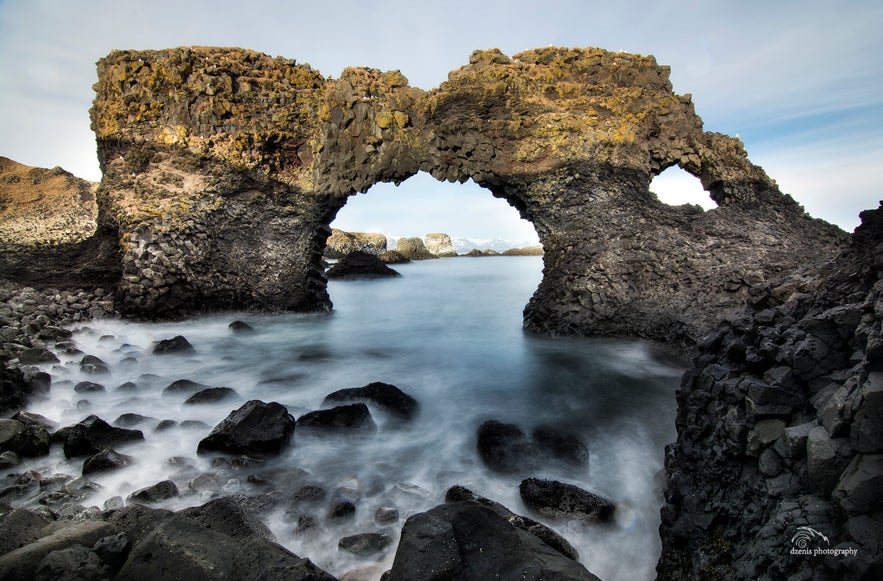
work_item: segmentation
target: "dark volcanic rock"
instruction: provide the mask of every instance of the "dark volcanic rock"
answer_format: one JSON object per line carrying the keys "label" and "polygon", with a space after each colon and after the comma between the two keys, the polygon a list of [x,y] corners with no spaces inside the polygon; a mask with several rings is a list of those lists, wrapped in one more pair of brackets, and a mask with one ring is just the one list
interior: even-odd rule
{"label": "dark volcanic rock", "polygon": [[360,533],[347,536],[340,539],[338,545],[339,550],[345,551],[360,556],[369,556],[382,551],[392,543],[392,538],[387,533]]}
{"label": "dark volcanic rock", "polygon": [[371,402],[389,413],[405,419],[413,418],[416,414],[418,409],[418,402],[412,397],[404,393],[396,386],[380,382],[373,382],[363,387],[342,389],[329,394],[323,401],[322,406],[328,405],[332,402],[336,403],[356,401]]}
{"label": "dark volcanic rock", "polygon": [[235,334],[250,334],[255,332],[254,328],[250,325],[242,321],[237,320],[232,322],[228,325],[228,329]]}
{"label": "dark volcanic rock", "polygon": [[211,433],[199,443],[197,453],[215,451],[236,454],[254,454],[261,455],[277,453],[287,446],[294,433],[295,421],[284,406],[276,402],[266,403],[256,400],[251,400],[233,412],[213,429]]}
{"label": "dark volcanic rock", "polygon": [[389,581],[420,579],[502,579],[557,580],[598,580],[579,563],[554,550],[534,535],[513,525],[495,511],[474,501],[462,501],[436,507],[426,512],[409,517],[404,525],[394,561],[388,577]]}
{"label": "dark volcanic rock", "polygon": [[181,380],[176,380],[165,388],[162,393],[164,395],[187,394],[193,394],[202,390],[210,389],[211,387],[200,383],[185,379]]}
{"label": "dark volcanic rock", "polygon": [[85,355],[80,362],[80,370],[84,373],[98,375],[109,374],[110,372],[106,362],[96,356],[90,355]]}
{"label": "dark volcanic rock", "polygon": [[47,363],[58,363],[59,359],[50,351],[44,348],[29,348],[20,352],[18,357],[20,365],[37,365]]}
{"label": "dark volcanic rock", "polygon": [[508,473],[525,472],[533,470],[539,465],[540,453],[538,448],[517,426],[500,422],[495,420],[488,420],[479,427],[477,434],[477,448],[479,455],[486,466],[496,472]]}
{"label": "dark volcanic rock", "polygon": [[7,367],[4,361],[0,361],[0,414],[5,414],[24,407],[35,392],[31,383],[25,379],[24,375],[20,369],[13,367]]}
{"label": "dark volcanic rock", "polygon": [[327,433],[354,433],[369,432],[375,430],[376,426],[366,405],[361,403],[338,406],[330,409],[313,411],[299,417],[297,421],[298,428]]}
{"label": "dark volcanic rock", "polygon": [[179,335],[169,339],[160,340],[155,346],[153,350],[153,354],[158,355],[176,353],[189,353],[194,351],[193,347],[185,337]]}
{"label": "dark volcanic rock", "polygon": [[213,387],[199,391],[188,398],[183,404],[188,405],[211,403],[239,399],[240,395],[234,390],[228,387]]}
{"label": "dark volcanic rock", "polygon": [[142,431],[115,427],[111,426],[99,417],[91,415],[80,422],[64,430],[64,438],[63,443],[65,456],[69,458],[80,456],[90,456],[115,445],[144,439]]}
{"label": "dark volcanic rock", "polygon": [[170,480],[166,480],[138,490],[129,495],[128,500],[132,502],[150,504],[161,502],[179,496],[179,491],[176,485]]}
{"label": "dark volcanic rock", "polygon": [[519,487],[520,495],[526,506],[545,516],[552,518],[581,518],[605,522],[611,520],[615,511],[615,505],[610,501],[572,485],[555,481],[532,478],[522,481]]}
{"label": "dark volcanic rock", "polygon": [[44,456],[49,453],[51,438],[45,427],[34,423],[27,423],[14,419],[0,419],[0,452],[13,452],[19,456],[26,457]]}
{"label": "dark volcanic rock", "polygon": [[126,428],[130,428],[141,424],[147,421],[154,421],[154,418],[134,413],[126,413],[121,415],[112,422],[115,426]]}
{"label": "dark volcanic rock", "polygon": [[132,464],[133,460],[131,456],[121,454],[111,449],[106,449],[86,459],[83,464],[82,475],[86,476],[90,474],[115,470],[123,468]]}
{"label": "dark volcanic rock", "polygon": [[[883,575],[879,501],[867,502],[871,497],[878,499],[883,477],[880,394],[883,389],[883,334],[881,324],[883,297],[883,209],[861,212],[862,224],[854,233],[850,247],[823,269],[807,268],[777,280],[751,286],[745,309],[730,316],[698,343],[698,355],[678,390],[677,440],[666,453],[667,484],[660,531],[663,548],[657,571],[661,580],[708,578],[872,579]],[[800,527],[807,527],[826,537],[819,548],[850,547],[857,549],[855,557],[787,558]],[[876,528],[865,525],[876,520]]]}
{"label": "dark volcanic rock", "polygon": [[360,251],[356,251],[346,255],[326,272],[326,276],[330,279],[353,279],[387,277],[393,277],[402,276],[398,272],[388,266],[375,255]]}
{"label": "dark volcanic rock", "polygon": [[53,551],[46,555],[40,562],[37,567],[34,578],[36,580],[45,580],[108,579],[112,577],[112,571],[95,552],[81,545],[75,545],[70,547]]}
{"label": "dark volcanic rock", "polygon": [[87,393],[106,392],[106,389],[103,385],[88,381],[83,381],[78,383],[74,387],[74,391],[77,393]]}

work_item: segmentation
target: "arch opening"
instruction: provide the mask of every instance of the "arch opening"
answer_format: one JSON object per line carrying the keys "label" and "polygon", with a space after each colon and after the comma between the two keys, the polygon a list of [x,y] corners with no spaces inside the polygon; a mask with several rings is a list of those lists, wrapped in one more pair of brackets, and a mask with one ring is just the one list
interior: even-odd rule
{"label": "arch opening", "polygon": [[429,174],[421,171],[397,185],[385,182],[376,183],[364,193],[351,196],[330,224],[330,228],[347,232],[383,234],[387,239],[387,248],[392,249],[399,238],[425,238],[427,234],[442,233],[448,235],[457,254],[465,254],[474,249],[502,253],[509,250],[540,247],[539,238],[533,224],[519,215],[518,211],[505,200],[492,195],[490,191],[470,179],[462,184],[440,181]]}
{"label": "arch opening", "polygon": [[676,165],[668,168],[654,177],[650,185],[650,191],[655,194],[662,203],[672,206],[679,206],[687,204],[697,205],[706,211],[716,208],[717,204],[703,187],[699,178]]}

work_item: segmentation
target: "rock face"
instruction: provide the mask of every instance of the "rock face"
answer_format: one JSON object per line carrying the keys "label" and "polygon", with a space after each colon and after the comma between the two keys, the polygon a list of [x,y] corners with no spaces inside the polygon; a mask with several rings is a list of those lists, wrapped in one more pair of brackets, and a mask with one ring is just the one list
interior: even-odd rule
{"label": "rock face", "polygon": [[405,522],[393,564],[388,577],[389,581],[419,579],[461,579],[594,580],[598,579],[577,562],[552,548],[535,535],[513,524],[497,511],[476,501],[468,500],[438,506],[426,512],[414,515]]}
{"label": "rock face", "polygon": [[9,245],[48,246],[82,241],[91,236],[96,228],[96,214],[95,191],[97,184],[76,177],[60,168],[46,169],[23,165],[4,157],[0,157],[0,248],[6,250]]}
{"label": "rock face", "polygon": [[387,250],[387,240],[385,235],[377,233],[365,233],[347,232],[337,229],[332,229],[332,233],[326,242],[325,255],[330,258],[341,258],[353,252],[362,252],[378,256]]}
{"label": "rock face", "polygon": [[[883,576],[882,526],[881,522],[883,473],[883,337],[883,209],[862,212],[862,225],[856,230],[850,247],[821,270],[799,272],[779,283],[753,285],[745,311],[731,317],[699,342],[700,353],[678,392],[677,442],[667,450],[666,467],[669,476],[661,528],[663,551],[657,570],[661,579],[754,578],[828,578],[871,579]],[[802,549],[858,549],[856,555],[810,558],[790,551]]]}
{"label": "rock face", "polygon": [[438,257],[427,249],[422,239],[418,237],[405,237],[397,239],[395,251],[409,260],[419,260],[434,259]]}
{"label": "rock face", "polygon": [[431,253],[439,257],[452,257],[457,256],[457,253],[453,246],[453,244],[449,235],[442,233],[429,233],[424,238],[424,243],[427,250]]}
{"label": "rock face", "polygon": [[[544,250],[544,279],[525,311],[525,324],[530,330],[559,334],[625,334],[689,342],[747,297],[749,286],[801,265],[818,264],[834,255],[845,242],[845,233],[811,218],[758,167],[750,163],[739,140],[704,131],[689,96],[673,94],[667,69],[650,57],[591,49],[543,48],[508,57],[497,50],[477,51],[437,89],[425,92],[410,86],[400,72],[348,67],[337,80],[326,79],[307,65],[246,50],[195,47],[155,51],[115,51],[100,61],[92,117],[103,175],[97,194],[100,230],[117,233],[122,270],[117,307],[127,314],[151,317],[174,316],[207,309],[244,308],[319,310],[331,307],[320,262],[334,217],[349,197],[381,181],[398,183],[421,170],[447,182],[473,180],[510,204],[535,226]],[[674,164],[697,176],[719,207],[706,213],[694,206],[667,207],[648,190],[652,177]]]}

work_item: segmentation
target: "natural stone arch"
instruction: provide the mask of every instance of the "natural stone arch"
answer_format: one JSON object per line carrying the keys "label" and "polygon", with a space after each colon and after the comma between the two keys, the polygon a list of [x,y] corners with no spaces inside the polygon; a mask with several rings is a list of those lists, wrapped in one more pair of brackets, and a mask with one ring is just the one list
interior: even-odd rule
{"label": "natural stone arch", "polygon": [[[544,247],[544,279],[525,310],[526,328],[558,334],[626,334],[690,342],[724,312],[745,299],[748,285],[782,271],[828,259],[846,237],[838,229],[810,218],[760,168],[750,163],[739,140],[704,131],[689,96],[673,94],[667,70],[650,57],[588,49],[540,48],[509,57],[496,50],[477,51],[438,88],[427,92],[410,86],[400,73],[363,68],[346,69],[337,80],[326,79],[308,66],[239,49],[183,48],[164,51],[115,52],[101,61],[92,116],[104,176],[98,194],[101,227],[119,237],[123,268],[119,302],[124,312],[148,317],[181,314],[203,309],[251,307],[314,310],[330,307],[319,258],[332,220],[349,196],[382,181],[399,182],[422,170],[448,182],[471,179],[507,201],[534,226]],[[674,163],[697,176],[720,208],[707,213],[663,205],[648,191],[651,177]]]}

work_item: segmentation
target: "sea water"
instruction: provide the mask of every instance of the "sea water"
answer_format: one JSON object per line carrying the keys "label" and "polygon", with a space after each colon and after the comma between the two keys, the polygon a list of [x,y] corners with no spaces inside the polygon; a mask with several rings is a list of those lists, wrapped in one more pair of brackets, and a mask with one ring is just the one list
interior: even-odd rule
{"label": "sea water", "polygon": [[[314,534],[300,535],[281,505],[264,518],[279,543],[338,576],[359,568],[365,578],[376,578],[391,565],[402,523],[410,515],[443,503],[446,490],[457,483],[555,529],[577,549],[587,569],[607,580],[652,579],[660,548],[658,533],[664,446],[674,440],[675,390],[684,369],[643,341],[618,339],[553,339],[529,335],[522,330],[522,310],[541,279],[541,257],[460,257],[397,265],[401,278],[329,282],[334,311],[319,315],[229,313],[174,323],[143,323],[104,319],[74,328],[73,340],[81,351],[107,361],[111,375],[89,376],[80,372],[80,355],[59,354],[61,364],[43,367],[54,377],[50,397],[29,407],[65,427],[92,413],[111,423],[123,413],[137,413],[151,418],[141,425],[146,441],[117,448],[135,459],[133,466],[92,477],[102,488],[84,504],[101,506],[105,500],[174,477],[184,492],[180,463],[211,474],[213,458],[195,455],[198,441],[242,402],[253,399],[283,403],[295,417],[319,408],[324,397],[334,391],[379,381],[393,384],[419,401],[419,415],[408,423],[397,422],[372,407],[377,432],[353,437],[304,437],[296,431],[293,444],[270,463],[277,468],[298,468],[313,483],[353,498],[357,508],[355,519],[325,525],[322,508],[316,509]],[[551,466],[529,474],[498,475],[485,468],[476,452],[476,429],[488,418],[515,424],[527,433],[541,424],[578,435],[590,449],[589,467],[564,473]],[[520,479],[531,476],[553,478],[579,486],[617,503],[615,522],[603,524],[546,519],[526,509],[517,492]],[[185,406],[184,397],[162,395],[163,388],[178,379],[234,388],[239,401]],[[390,534],[394,541],[383,553],[363,558],[338,550],[338,539],[349,534],[379,531]],[[20,467],[80,475],[82,459],[65,459],[57,445],[51,455]],[[152,355],[154,343],[183,334],[196,350],[179,355]],[[378,507],[396,507],[401,519],[392,525],[378,526],[373,519]],[[175,510],[205,500],[199,494],[185,494],[162,505]],[[84,379],[104,384],[108,393],[76,393],[72,387]],[[203,426],[153,430],[159,420],[197,420]],[[249,493],[245,475],[224,484],[224,493]],[[236,318],[251,324],[255,333],[234,335],[227,325]],[[130,380],[138,391],[117,391],[115,387]]]}

